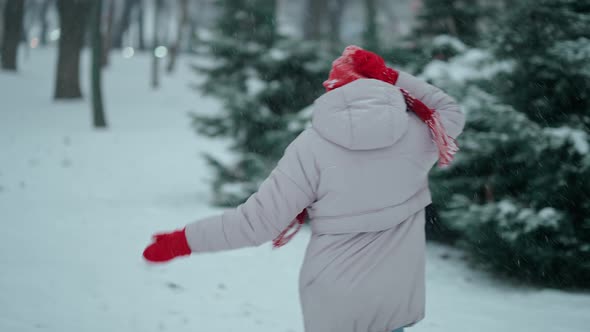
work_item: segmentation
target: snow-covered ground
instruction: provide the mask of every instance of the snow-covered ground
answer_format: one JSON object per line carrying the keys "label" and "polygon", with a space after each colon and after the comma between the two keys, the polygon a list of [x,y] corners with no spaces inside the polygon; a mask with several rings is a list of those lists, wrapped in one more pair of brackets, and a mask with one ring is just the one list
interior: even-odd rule
{"label": "snow-covered ground", "polygon": [[[52,103],[55,50],[31,50],[29,58],[22,61],[20,74],[0,73],[0,331],[12,332],[29,331],[122,331],[208,331],[303,332],[297,292],[298,270],[309,233],[305,231],[282,250],[271,250],[269,245],[258,248],[195,256],[163,266],[150,266],[142,261],[141,252],[154,231],[171,229],[220,211],[208,205],[210,172],[200,156],[200,152],[211,151],[230,159],[224,150],[227,143],[196,136],[189,126],[188,111],[215,112],[219,106],[215,100],[204,98],[188,87],[188,83],[198,81],[198,77],[186,67],[186,58],[175,77],[163,76],[162,88],[156,92],[149,88],[149,58],[140,55],[128,60],[115,54],[104,78],[109,131],[96,131],[91,128],[88,101]],[[500,331],[581,332],[590,330],[590,295],[509,286],[467,268],[458,251],[430,244],[428,253],[427,318],[408,331],[425,332],[496,332]],[[89,84],[83,77],[85,92]],[[87,72],[87,60],[81,70]]]}

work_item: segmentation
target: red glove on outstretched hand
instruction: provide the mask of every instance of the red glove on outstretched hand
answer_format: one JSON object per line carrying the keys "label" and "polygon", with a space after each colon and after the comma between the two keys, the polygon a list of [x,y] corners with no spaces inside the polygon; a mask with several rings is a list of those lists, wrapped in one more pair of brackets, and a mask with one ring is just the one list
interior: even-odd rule
{"label": "red glove on outstretched hand", "polygon": [[165,233],[155,234],[152,238],[154,242],[145,249],[143,253],[143,257],[150,262],[160,263],[169,261],[177,257],[189,255],[191,254],[191,250],[186,239],[185,233],[185,229],[181,229],[170,233]]}

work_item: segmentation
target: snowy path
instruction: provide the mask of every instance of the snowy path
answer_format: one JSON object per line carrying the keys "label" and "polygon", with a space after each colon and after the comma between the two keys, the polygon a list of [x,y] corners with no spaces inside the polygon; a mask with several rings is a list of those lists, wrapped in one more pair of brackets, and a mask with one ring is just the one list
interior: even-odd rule
{"label": "snowy path", "polygon": [[[298,270],[309,233],[305,232],[283,249],[274,251],[268,246],[219,254],[200,255],[164,266],[148,266],[141,259],[141,253],[153,231],[170,229],[219,211],[208,206],[207,168],[199,154],[205,150],[223,154],[225,143],[198,137],[190,130],[187,110],[214,112],[218,106],[215,101],[201,97],[186,86],[196,76],[184,66],[174,78],[164,76],[163,88],[155,93],[148,88],[149,60],[142,55],[128,61],[116,56],[105,78],[106,104],[111,130],[104,132],[90,130],[90,110],[86,102],[51,104],[54,50],[34,50],[18,75],[0,74],[0,331],[102,331],[206,331],[299,332],[303,330],[297,299]],[[408,331],[496,332],[501,331],[569,332],[590,331],[590,295],[517,288],[491,281],[488,277],[465,267],[457,251],[432,244],[429,249],[427,319]]]}

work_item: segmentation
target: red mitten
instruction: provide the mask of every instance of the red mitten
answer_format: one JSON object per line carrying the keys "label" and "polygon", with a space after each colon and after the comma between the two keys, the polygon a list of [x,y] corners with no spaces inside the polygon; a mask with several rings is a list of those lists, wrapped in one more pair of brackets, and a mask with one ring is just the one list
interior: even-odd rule
{"label": "red mitten", "polygon": [[170,233],[164,233],[156,234],[152,237],[154,242],[145,249],[143,253],[143,257],[150,262],[160,263],[169,261],[177,257],[189,255],[191,254],[191,250],[188,244],[185,234],[185,229],[181,229]]}

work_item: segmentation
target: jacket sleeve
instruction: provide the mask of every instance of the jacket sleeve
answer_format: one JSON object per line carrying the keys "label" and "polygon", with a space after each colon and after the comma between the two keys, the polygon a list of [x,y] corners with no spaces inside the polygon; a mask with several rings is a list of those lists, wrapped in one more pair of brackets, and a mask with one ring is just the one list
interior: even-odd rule
{"label": "jacket sleeve", "polygon": [[226,210],[223,214],[207,218],[187,225],[185,234],[192,252],[212,252],[247,247],[258,246],[275,238],[298,214],[315,200],[319,174],[316,170],[313,154],[306,144],[307,138],[304,132],[289,145],[275,168],[259,187],[258,191],[250,196],[245,202],[234,209]]}
{"label": "jacket sleeve", "polygon": [[435,110],[439,113],[442,122],[447,132],[451,137],[456,138],[461,134],[465,124],[465,116],[462,112],[457,102],[450,96],[438,88],[422,80],[400,70],[399,75],[396,85],[401,88],[406,90],[412,95],[423,102],[428,107]]}

